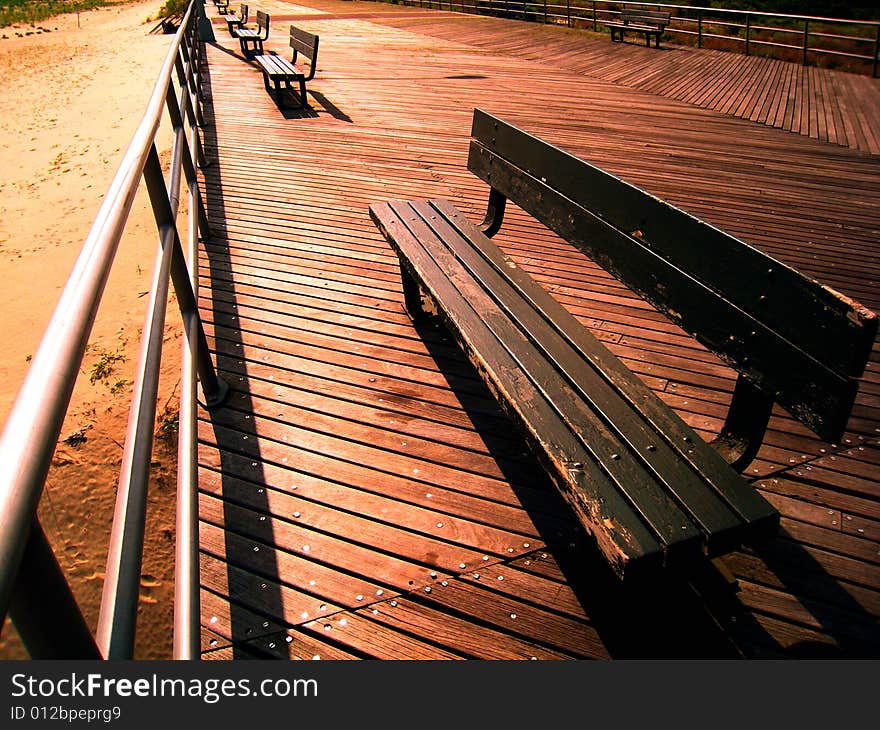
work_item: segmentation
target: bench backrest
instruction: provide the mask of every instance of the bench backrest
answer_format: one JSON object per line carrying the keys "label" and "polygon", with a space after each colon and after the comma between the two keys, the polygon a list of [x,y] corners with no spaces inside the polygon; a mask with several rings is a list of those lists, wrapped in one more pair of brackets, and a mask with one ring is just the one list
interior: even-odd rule
{"label": "bench backrest", "polygon": [[655,11],[646,11],[624,10],[621,15],[625,24],[634,23],[648,25],[655,25],[661,28],[669,24],[671,16],[669,12]]}
{"label": "bench backrest", "polygon": [[256,16],[256,20],[258,29],[262,29],[268,35],[269,26],[270,20],[270,16],[265,12],[261,11],[257,11]]}
{"label": "bench backrest", "polygon": [[248,22],[249,8],[247,4],[241,4],[239,10],[238,17],[242,24]]}
{"label": "bench backrest", "polygon": [[290,39],[289,44],[293,51],[292,61],[296,62],[298,54],[302,55],[310,61],[310,73],[306,80],[311,80],[314,76],[316,69],[319,41],[319,36],[290,25]]}
{"label": "bench backrest", "polygon": [[863,372],[877,332],[877,315],[736,238],[627,183],[480,110],[475,110],[468,167],[480,178],[582,251],[684,328],[825,440],[835,443],[843,433],[858,389],[857,377]]}

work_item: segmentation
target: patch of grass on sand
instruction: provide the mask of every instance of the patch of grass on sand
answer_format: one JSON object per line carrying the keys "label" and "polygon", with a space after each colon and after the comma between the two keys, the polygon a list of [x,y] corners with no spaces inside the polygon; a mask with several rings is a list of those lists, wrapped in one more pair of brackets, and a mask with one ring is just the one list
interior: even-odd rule
{"label": "patch of grass on sand", "polygon": [[179,15],[184,13],[190,0],[165,0],[164,4],[157,14],[157,17],[168,17],[174,15]]}
{"label": "patch of grass on sand", "polygon": [[0,27],[23,23],[34,23],[61,14],[88,10],[103,6],[124,4],[131,0],[1,0],[0,5]]}

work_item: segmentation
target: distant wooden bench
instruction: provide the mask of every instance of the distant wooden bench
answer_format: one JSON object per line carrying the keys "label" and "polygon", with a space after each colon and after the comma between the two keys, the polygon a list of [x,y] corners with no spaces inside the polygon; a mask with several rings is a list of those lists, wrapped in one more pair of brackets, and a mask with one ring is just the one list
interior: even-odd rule
{"label": "distant wooden bench", "polygon": [[[295,82],[299,85],[300,108],[309,106],[306,88],[306,82],[313,79],[316,71],[319,42],[319,36],[308,32],[291,25],[289,44],[292,50],[292,58],[289,62],[285,57],[274,54],[257,55],[254,60],[262,70],[265,88],[271,93],[273,85],[277,104],[283,108],[282,95],[282,83],[287,90],[292,92],[291,84]],[[309,61],[308,72],[296,64],[299,54]]]}
{"label": "distant wooden bench", "polygon": [[217,9],[219,14],[224,15],[228,13],[228,0],[213,0],[214,4]]}
{"label": "distant wooden bench", "polygon": [[226,21],[229,33],[234,37],[235,33],[235,30],[245,25],[248,21],[249,9],[247,4],[241,4],[238,13],[228,12],[222,15],[223,19]]}
{"label": "distant wooden bench", "polygon": [[656,48],[660,48],[660,37],[669,23],[671,16],[669,12],[657,11],[645,11],[623,10],[618,18],[604,21],[610,30],[612,43],[617,40],[622,42],[626,31],[644,33],[646,45],[650,47],[650,38],[654,36]]}
{"label": "distant wooden bench", "polygon": [[263,42],[269,38],[270,16],[266,13],[262,11],[257,11],[256,16],[256,28],[249,28],[241,26],[234,30],[234,36],[239,39],[242,54],[245,58],[250,60],[252,57],[263,54]]}
{"label": "distant wooden bench", "polygon": [[[517,425],[578,517],[620,578],[661,566],[686,568],[776,532],[779,514],[740,474],[760,446],[775,401],[828,441],[841,437],[878,327],[876,315],[739,240],[577,158],[477,109],[474,116],[468,168],[491,186],[488,211],[481,228],[474,226],[449,201],[393,201],[369,206],[371,217],[399,256],[406,308],[416,322],[436,314],[447,326],[507,413]],[[740,373],[727,419],[719,440],[709,445],[576,319],[487,238],[499,230],[508,198],[557,234],[572,243],[692,334]]]}

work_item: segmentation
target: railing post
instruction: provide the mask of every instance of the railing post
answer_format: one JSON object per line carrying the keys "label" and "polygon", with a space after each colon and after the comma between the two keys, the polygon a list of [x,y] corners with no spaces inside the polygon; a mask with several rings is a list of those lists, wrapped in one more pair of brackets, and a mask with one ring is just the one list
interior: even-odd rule
{"label": "railing post", "polygon": [[703,22],[702,9],[698,10],[698,32],[697,47],[702,49],[702,30]]}
{"label": "railing post", "polygon": [[566,0],[567,4],[567,26],[571,28],[571,0]]}
{"label": "railing post", "polygon": [[872,70],[872,77],[877,78],[878,60],[878,56],[880,56],[880,24],[878,24],[876,28],[875,44],[874,48]]}
{"label": "railing post", "polygon": [[748,56],[750,55],[750,14],[746,13],[746,25],[745,48],[745,55]]}
{"label": "railing post", "polygon": [[595,0],[593,0],[592,5],[593,24],[593,28],[594,32],[598,32],[597,15],[597,11],[596,4]]}
{"label": "railing post", "polygon": [[802,65],[807,66],[807,56],[809,43],[808,39],[809,35],[809,19],[804,19],[804,29],[803,34],[804,38],[803,42],[803,46]]}
{"label": "railing post", "polygon": [[216,40],[213,32],[213,27],[210,21],[207,17],[204,8],[204,0],[198,0],[197,4],[197,27],[198,39],[204,41],[213,43]]}
{"label": "railing post", "polygon": [[[197,660],[200,656],[200,587],[198,501],[197,412],[196,405],[197,384],[195,354],[188,343],[197,339],[198,320],[193,316],[183,321],[186,335],[182,350],[178,445],[177,515],[176,526],[173,658],[180,660]],[[197,179],[189,181],[189,225],[185,257],[194,298],[198,299],[198,256],[199,220],[194,213],[194,205],[201,211],[201,201]],[[195,156],[195,140],[190,138],[189,160]]]}

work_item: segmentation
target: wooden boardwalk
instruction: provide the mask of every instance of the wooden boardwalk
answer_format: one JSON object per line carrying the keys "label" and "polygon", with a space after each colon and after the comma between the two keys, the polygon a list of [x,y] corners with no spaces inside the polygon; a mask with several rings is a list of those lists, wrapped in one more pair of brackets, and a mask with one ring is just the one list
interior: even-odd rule
{"label": "wooden boardwalk", "polygon": [[[482,107],[734,233],[879,311],[877,239],[880,173],[876,155],[790,133],[572,70],[568,63],[537,62],[500,50],[511,23],[469,16],[455,18],[459,41],[437,42],[438,13],[371,3],[309,0],[308,7],[270,0],[259,6],[273,16],[268,48],[285,54],[289,21],[321,36],[319,71],[309,88],[313,110],[280,112],[222,24],[214,23],[218,43],[207,46],[205,150],[214,163],[202,172],[212,233],[201,252],[201,305],[222,373],[233,389],[227,406],[199,422],[204,658],[571,658],[880,655],[880,379],[874,354],[844,443],[821,444],[780,410],[749,477],[783,513],[783,532],[765,551],[736,553],[727,561],[738,581],[737,593],[672,578],[626,590],[617,585],[464,357],[441,331],[415,330],[402,312],[398,262],[366,214],[368,203],[398,197],[447,197],[473,218],[479,217],[488,191],[465,167],[472,109]],[[514,209],[496,241],[707,438],[718,430],[735,379],[727,368],[579,253]],[[415,27],[428,18],[435,27],[429,35]]]}
{"label": "wooden boardwalk", "polygon": [[876,154],[880,153],[880,79],[752,56],[664,43],[660,50],[646,48],[637,36],[624,43],[611,44],[608,34],[550,25],[537,25],[514,20],[482,18],[456,13],[435,11],[427,15],[397,14],[379,21],[449,41],[460,42],[579,73],[817,139]]}

